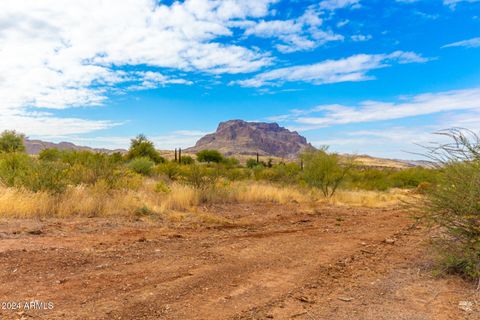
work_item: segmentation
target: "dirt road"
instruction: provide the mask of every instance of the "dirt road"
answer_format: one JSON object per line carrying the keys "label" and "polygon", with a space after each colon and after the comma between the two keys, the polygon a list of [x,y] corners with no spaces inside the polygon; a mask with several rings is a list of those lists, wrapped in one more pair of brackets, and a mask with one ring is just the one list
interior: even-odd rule
{"label": "dirt road", "polygon": [[[232,205],[207,208],[213,214],[230,218],[233,224],[192,226],[189,222],[177,223],[147,220],[131,221],[98,219],[51,220],[41,221],[21,220],[0,222],[0,302],[20,302],[18,310],[0,310],[0,319],[410,319],[480,319],[480,298],[472,285],[456,277],[432,278],[425,228],[416,226],[408,213],[400,209],[372,209],[321,207],[312,209],[293,204],[288,206],[272,205]],[[25,309],[23,304],[34,300],[45,303],[42,309]]]}

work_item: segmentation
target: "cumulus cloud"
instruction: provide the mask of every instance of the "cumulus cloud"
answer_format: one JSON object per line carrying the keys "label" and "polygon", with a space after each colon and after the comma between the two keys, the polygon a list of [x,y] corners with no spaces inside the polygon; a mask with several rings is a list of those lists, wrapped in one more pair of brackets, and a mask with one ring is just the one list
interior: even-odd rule
{"label": "cumulus cloud", "polygon": [[321,16],[323,12],[318,6],[310,6],[301,16],[295,19],[262,21],[253,24],[247,27],[244,34],[248,36],[254,35],[258,37],[267,38],[275,38],[280,41],[275,47],[280,51],[286,53],[305,50],[311,50],[327,42],[343,40],[343,36],[332,32],[331,30],[321,30],[323,22]]}
{"label": "cumulus cloud", "polygon": [[261,73],[250,79],[237,81],[232,83],[247,87],[277,86],[287,82],[307,82],[317,85],[342,82],[362,81],[374,79],[367,73],[372,70],[387,67],[393,63],[398,63],[402,64],[409,63],[421,63],[429,60],[415,53],[411,52],[396,51],[390,54],[379,54],[375,55],[361,54],[338,60],[328,60],[314,64],[281,68]]}
{"label": "cumulus cloud", "polygon": [[[11,121],[18,120],[18,126],[23,125],[19,117],[24,120],[33,119],[31,110],[37,108],[61,109],[79,106],[95,106],[104,103],[113,87],[125,82],[130,90],[145,89],[172,84],[191,84],[189,80],[170,76],[161,70],[177,70],[205,72],[215,74],[253,72],[271,63],[271,57],[257,50],[233,44],[217,42],[218,38],[232,36],[232,31],[228,22],[268,16],[270,5],[278,0],[188,0],[167,5],[153,0],[113,0],[97,1],[93,0],[75,1],[50,0],[38,1],[33,0],[7,1],[2,4],[0,15],[0,90],[2,119],[8,113]],[[69,127],[71,120],[56,118],[45,112],[32,127],[26,127],[28,134],[50,119],[61,126]],[[146,66],[158,68],[159,72],[132,71],[132,66]],[[112,123],[89,121],[92,126],[84,126],[92,129],[108,127]],[[3,121],[0,129],[6,128]]]}
{"label": "cumulus cloud", "polygon": [[480,47],[480,37],[476,37],[478,38],[474,38],[466,40],[456,42],[452,43],[442,46],[442,48],[455,47],[462,47],[471,48]]}

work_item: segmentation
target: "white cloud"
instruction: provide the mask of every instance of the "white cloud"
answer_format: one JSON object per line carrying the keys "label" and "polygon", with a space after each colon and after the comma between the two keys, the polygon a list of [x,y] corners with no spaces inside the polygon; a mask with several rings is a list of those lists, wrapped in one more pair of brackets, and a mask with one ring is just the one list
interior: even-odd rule
{"label": "white cloud", "polygon": [[[308,130],[342,124],[359,123],[400,119],[410,117],[435,114],[448,112],[471,111],[480,112],[480,88],[475,88],[471,89],[458,90],[435,93],[428,93],[407,97],[403,97],[395,102],[364,101],[357,105],[350,106],[342,105],[321,105],[309,110],[294,110],[291,114],[278,117],[284,121],[289,121],[303,125],[296,130]],[[452,121],[447,127],[455,126]],[[459,124],[461,119],[457,119],[455,123]]]}
{"label": "white cloud", "polygon": [[[480,0],[442,0],[443,4],[450,7],[452,9],[454,9],[456,5],[463,2],[470,3],[479,2]],[[403,3],[414,3],[422,1],[420,0],[396,0],[396,2]]]}
{"label": "white cloud", "polygon": [[352,34],[351,39],[356,42],[360,42],[367,41],[372,39],[372,36],[370,35],[364,35],[360,34],[358,35],[353,35]]}
{"label": "white cloud", "polygon": [[480,0],[443,0],[443,2],[444,4],[453,8],[454,8],[456,4],[463,2],[473,3],[475,2],[479,2]]}
{"label": "white cloud", "polygon": [[360,0],[322,0],[319,5],[321,9],[332,10],[349,7],[356,8],[360,7]]}
{"label": "white cloud", "polygon": [[350,24],[350,20],[346,19],[346,20],[339,21],[336,25],[339,29],[340,28],[348,24],[349,22]]}
{"label": "white cloud", "polygon": [[8,112],[4,111],[1,115],[0,120],[0,126],[1,130],[16,130],[20,132],[25,133],[30,136],[41,137],[50,137],[88,133],[94,131],[107,129],[122,124],[117,122],[107,121],[88,120],[76,118],[61,118],[45,112],[38,112],[16,111],[9,110]]}
{"label": "white cloud", "polygon": [[[32,115],[28,111],[37,108],[61,109],[79,106],[95,106],[104,103],[113,87],[120,83],[128,83],[130,90],[152,88],[169,84],[191,84],[189,80],[169,76],[163,72],[143,72],[121,70],[126,66],[145,65],[161,69],[208,72],[213,74],[252,72],[271,63],[271,57],[257,50],[232,44],[215,42],[218,37],[230,37],[233,33],[229,26],[229,22],[268,16],[270,5],[278,0],[188,0],[167,5],[151,0],[108,0],[102,1],[88,0],[78,1],[46,0],[38,1],[34,0],[14,1],[7,0],[2,2],[2,9],[0,13],[0,96],[0,112],[19,113],[24,120]],[[25,130],[28,135],[46,123],[39,120]],[[60,119],[44,113],[43,118],[53,121]],[[24,123],[17,116],[9,120],[18,120],[18,127]],[[6,128],[3,120],[0,130]],[[105,127],[93,125],[92,129]]]}
{"label": "white cloud", "polygon": [[316,6],[310,6],[301,16],[295,19],[283,20],[274,20],[262,21],[249,25],[243,33],[247,36],[255,36],[265,38],[276,38],[281,42],[276,45],[277,50],[286,53],[305,50],[311,50],[327,42],[343,40],[344,37],[329,30],[322,30],[321,27],[323,23],[321,16],[323,12]]}
{"label": "white cloud", "polygon": [[478,38],[474,38],[466,40],[456,42],[452,43],[442,46],[442,48],[455,47],[464,47],[471,48],[480,47],[480,37],[476,37]]}
{"label": "white cloud", "polygon": [[402,64],[415,62],[420,63],[428,61],[428,59],[422,57],[415,53],[411,52],[396,51],[390,54],[379,54],[375,55],[361,54],[338,60],[327,60],[316,64],[288,67],[269,71],[259,74],[252,78],[235,82],[231,84],[238,84],[245,87],[257,87],[279,85],[285,82],[308,82],[318,85],[331,83],[372,80],[374,78],[367,73],[372,70],[387,67],[392,63],[398,63]]}
{"label": "white cloud", "polygon": [[[193,130],[180,130],[157,136],[148,136],[148,139],[152,141],[157,149],[166,150],[171,150],[175,148],[186,148],[194,146],[197,140],[210,132],[208,132]],[[60,141],[66,138],[71,142],[81,145],[87,144],[92,147],[114,149],[126,149],[129,145],[132,137],[126,136],[99,136],[91,138],[87,138],[78,136],[70,136],[66,137],[57,137],[54,141]]]}

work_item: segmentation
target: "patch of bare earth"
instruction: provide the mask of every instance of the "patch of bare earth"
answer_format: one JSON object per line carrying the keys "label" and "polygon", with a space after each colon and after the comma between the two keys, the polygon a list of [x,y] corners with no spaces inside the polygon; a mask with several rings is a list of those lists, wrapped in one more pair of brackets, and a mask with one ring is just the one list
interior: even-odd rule
{"label": "patch of bare earth", "polygon": [[[174,224],[160,221],[136,221],[93,219],[55,220],[12,220],[0,222],[0,301],[27,301],[36,300],[55,303],[52,310],[0,310],[0,319],[286,319],[480,319],[480,299],[473,285],[456,277],[432,278],[425,228],[416,226],[407,212],[401,209],[368,209],[332,207],[306,208],[294,204],[289,205],[227,205],[207,208],[212,214],[228,217],[233,224],[190,227],[187,223]],[[461,301],[467,301],[469,312],[458,308]]]}

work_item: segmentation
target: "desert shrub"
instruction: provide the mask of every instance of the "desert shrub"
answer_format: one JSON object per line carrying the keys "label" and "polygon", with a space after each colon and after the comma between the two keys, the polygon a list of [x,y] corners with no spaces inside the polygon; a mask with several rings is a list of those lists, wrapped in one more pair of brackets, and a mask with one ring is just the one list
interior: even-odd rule
{"label": "desert shrub", "polygon": [[205,189],[210,188],[214,186],[219,177],[218,172],[215,168],[210,168],[206,166],[202,165],[198,165],[194,164],[184,168],[181,172],[182,180],[187,184],[197,189]]}
{"label": "desert shrub", "polygon": [[122,153],[118,152],[113,152],[115,153],[110,154],[110,156],[109,156],[112,162],[117,164],[121,164],[125,162],[125,159]]}
{"label": "desert shrub", "polygon": [[238,167],[240,163],[239,160],[233,157],[226,157],[228,158],[224,158],[221,163],[227,168],[229,169],[233,168]]}
{"label": "desert shrub", "polygon": [[6,153],[19,152],[23,152],[25,151],[25,147],[24,142],[25,136],[22,134],[20,134],[15,131],[5,130],[7,131],[3,131],[0,135],[0,152]]}
{"label": "desert shrub", "polygon": [[220,152],[216,150],[201,150],[203,151],[199,151],[196,155],[199,162],[203,162],[212,163],[210,162],[218,163],[222,162],[224,159],[223,155]]}
{"label": "desert shrub", "polygon": [[63,151],[61,154],[61,161],[69,165],[69,167],[66,172],[70,182],[74,185],[85,184],[93,185],[100,180],[104,180],[111,184],[113,183],[114,172],[117,168],[117,164],[113,162],[111,157],[106,154],[100,153],[95,153],[88,151]]}
{"label": "desert shrub", "polygon": [[301,168],[298,164],[294,163],[281,163],[273,166],[273,169],[276,173],[277,179],[278,182],[282,182],[290,184],[297,183],[299,179],[299,176],[301,172]]}
{"label": "desert shrub", "polygon": [[337,189],[344,180],[354,164],[346,160],[344,163],[340,163],[340,157],[336,154],[330,154],[326,152],[326,149],[321,149],[319,150],[308,150],[301,155],[304,165],[303,178],[306,183],[312,187],[320,189],[325,197],[329,197],[333,196]]}
{"label": "desert shrub", "polygon": [[251,171],[244,168],[231,168],[233,169],[226,170],[224,174],[223,175],[224,177],[231,181],[236,181],[249,179],[251,176]]}
{"label": "desert shrub", "polygon": [[171,191],[169,187],[164,181],[160,180],[155,185],[155,192],[162,193],[169,193]]}
{"label": "desert shrub", "polygon": [[126,156],[127,160],[131,160],[135,158],[148,158],[156,163],[160,163],[165,162],[164,158],[160,156],[153,143],[147,139],[144,135],[140,134],[136,138],[132,139],[130,147]]}
{"label": "desert shrub", "polygon": [[433,184],[436,180],[439,170],[417,167],[405,169],[391,169],[387,168],[383,169],[358,167],[356,168],[352,168],[346,180],[345,186],[350,189],[376,190],[381,191],[385,191],[391,188],[417,188],[422,182]]}
{"label": "desert shrub", "polygon": [[249,168],[253,168],[257,166],[258,165],[260,164],[256,161],[256,159],[251,158],[246,161],[246,167]]}
{"label": "desert shrub", "polygon": [[68,182],[65,177],[65,165],[61,163],[42,161],[33,161],[28,171],[28,175],[23,178],[21,182],[21,186],[33,192],[45,191],[55,193],[60,193],[64,192],[68,184]]}
{"label": "desert shrub", "polygon": [[170,161],[159,164],[155,168],[155,172],[160,175],[164,175],[168,177],[171,180],[176,180],[180,174],[181,170],[181,168],[179,164],[175,162],[171,161]]}
{"label": "desert shrub", "polygon": [[141,174],[136,173],[129,170],[125,170],[122,168],[118,168],[113,171],[111,176],[107,179],[102,179],[107,185],[108,189],[127,190],[138,190],[141,186],[143,182],[143,178]]}
{"label": "desert shrub", "polygon": [[63,164],[43,161],[36,161],[27,155],[20,153],[9,153],[2,156],[0,160],[0,181],[6,186],[10,187],[23,188],[34,192],[43,191],[58,193],[64,191],[68,182],[65,176],[65,167]]}
{"label": "desert shrub", "polygon": [[133,171],[139,174],[141,174],[147,176],[152,174],[155,163],[149,158],[147,157],[142,157],[138,158],[135,158],[129,162],[128,167]]}
{"label": "desert shrub", "polygon": [[402,188],[415,188],[419,186],[422,182],[433,183],[435,182],[437,174],[437,170],[430,169],[426,168],[417,167],[413,168],[410,168],[394,172],[391,176],[392,184],[393,187]]}
{"label": "desert shrub", "polygon": [[269,181],[273,182],[274,181],[278,181],[279,177],[277,172],[271,168],[264,167],[263,165],[260,165],[253,168],[253,175],[256,181]]}
{"label": "desert shrub", "polygon": [[56,148],[47,148],[49,149],[44,149],[40,152],[38,156],[39,160],[46,161],[56,161],[60,160],[62,152]]}
{"label": "desert shrub", "polygon": [[385,191],[392,187],[391,181],[389,177],[392,173],[391,169],[360,168],[359,168],[352,168],[346,180],[346,186],[350,189],[375,190],[381,191]]}
{"label": "desert shrub", "polygon": [[441,164],[440,174],[435,185],[427,190],[425,203],[428,217],[435,225],[440,227],[443,232],[436,240],[439,250],[439,262],[443,270],[458,273],[473,279],[480,279],[480,149],[480,140],[478,136],[469,130],[454,129],[439,133],[450,138],[452,142],[444,145],[435,145],[429,149],[429,156]]}
{"label": "desert shrub", "polygon": [[31,169],[33,165],[33,160],[28,155],[21,153],[3,153],[0,158],[0,180],[5,186],[12,187],[21,186],[23,181],[27,178]]}
{"label": "desert shrub", "polygon": [[189,165],[195,163],[195,159],[193,157],[189,156],[182,156],[180,160],[180,163],[184,165]]}

